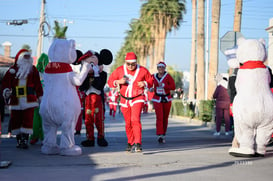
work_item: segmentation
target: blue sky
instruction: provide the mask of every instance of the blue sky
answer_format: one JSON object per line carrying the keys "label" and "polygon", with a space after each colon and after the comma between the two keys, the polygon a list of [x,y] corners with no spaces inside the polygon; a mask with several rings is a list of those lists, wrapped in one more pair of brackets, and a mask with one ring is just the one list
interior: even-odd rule
{"label": "blue sky", "polygon": [[[114,56],[123,44],[126,36],[126,31],[130,29],[129,24],[133,18],[139,18],[140,7],[146,0],[117,0],[113,1],[107,0],[46,0],[46,6],[45,11],[46,15],[46,19],[51,26],[54,26],[54,19],[63,22],[66,20],[68,25],[67,38],[76,40],[77,48],[84,52],[90,49],[97,51],[106,48],[111,50]],[[30,45],[33,51],[33,55],[36,56],[36,52],[40,11],[41,0],[0,0],[0,44],[6,41],[12,42],[12,50],[11,55],[14,56],[24,43]],[[174,30],[167,35],[165,60],[168,65],[174,66],[177,70],[186,71],[190,70],[191,35],[191,0],[187,0],[186,4],[187,12],[184,16],[183,22],[178,30]],[[263,38],[268,42],[268,34],[265,30],[269,25],[269,19],[273,17],[273,5],[272,0],[243,0],[243,10],[241,31],[245,38]],[[222,0],[220,27],[220,38],[228,31],[233,31],[234,8],[235,0]],[[219,54],[219,72],[226,72],[227,68],[227,64],[225,58],[221,52]],[[27,19],[28,23],[21,26],[8,26],[6,22],[14,19]],[[44,37],[43,52],[47,53],[48,49],[53,38]],[[0,47],[0,54],[3,54],[3,47]],[[52,28],[49,35],[53,35]]]}

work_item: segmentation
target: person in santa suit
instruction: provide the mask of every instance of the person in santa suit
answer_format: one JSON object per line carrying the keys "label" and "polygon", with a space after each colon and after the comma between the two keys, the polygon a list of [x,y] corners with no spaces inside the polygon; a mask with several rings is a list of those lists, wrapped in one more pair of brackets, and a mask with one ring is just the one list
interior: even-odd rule
{"label": "person in santa suit", "polygon": [[143,113],[148,113],[148,100],[149,102],[148,97],[148,89],[145,89],[144,91],[145,99],[142,110]]}
{"label": "person in santa suit", "polygon": [[91,57],[92,61],[92,66],[93,68],[91,72],[89,72],[88,76],[80,87],[80,90],[85,92],[86,95],[85,100],[85,119],[86,133],[87,139],[81,142],[81,145],[85,147],[91,147],[95,145],[94,126],[95,125],[98,131],[97,136],[97,145],[104,147],[109,145],[105,138],[104,127],[104,121],[105,117],[104,112],[104,92],[103,90],[107,80],[107,73],[103,69],[103,64],[108,65],[112,62],[112,54],[108,49],[103,49],[100,53],[96,52],[89,51],[84,54],[79,60],[85,57]]}
{"label": "person in santa suit", "polygon": [[121,111],[123,114],[125,121],[125,126],[128,142],[127,146],[126,151],[131,152],[142,152],[142,136],[141,113],[143,105],[145,100],[144,89],[149,88],[153,85],[153,80],[151,75],[149,71],[144,67],[137,64],[137,57],[134,52],[130,52],[126,54],[125,60],[125,64],[119,67],[113,71],[108,80],[108,84],[110,88],[118,88],[120,93],[121,98],[120,101]]}
{"label": "person in santa suit", "polygon": [[109,99],[109,106],[110,112],[109,110],[109,115],[114,117],[115,118],[116,111],[117,109],[119,94],[116,88],[111,88],[108,95]]}
{"label": "person in santa suit", "polygon": [[3,79],[2,86],[3,91],[2,92],[7,104],[8,104],[11,111],[10,119],[11,123],[11,128],[12,134],[15,134],[17,139],[17,147],[25,149],[28,148],[28,142],[29,134],[33,134],[33,122],[34,108],[38,107],[42,96],[43,96],[43,90],[38,70],[33,64],[33,60],[30,52],[26,49],[21,49],[17,54],[15,58],[15,63],[6,73]]}
{"label": "person in santa suit", "polygon": [[164,62],[160,62],[157,64],[157,68],[158,72],[154,74],[153,75],[153,80],[154,86],[149,91],[154,92],[152,100],[154,107],[156,115],[156,133],[158,137],[158,142],[161,143],[165,143],[165,137],[167,130],[169,113],[171,108],[171,104],[172,98],[170,92],[171,90],[175,90],[175,84],[174,80],[171,75],[166,72],[166,65]]}

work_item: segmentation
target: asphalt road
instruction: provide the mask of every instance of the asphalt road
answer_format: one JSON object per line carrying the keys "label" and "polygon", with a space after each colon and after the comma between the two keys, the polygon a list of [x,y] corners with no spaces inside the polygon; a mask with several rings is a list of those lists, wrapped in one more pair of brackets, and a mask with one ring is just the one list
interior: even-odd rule
{"label": "asphalt road", "polygon": [[[158,144],[155,132],[155,113],[142,114],[143,142],[143,153],[128,153],[124,151],[127,143],[123,118],[121,114],[117,114],[115,119],[109,117],[106,111],[105,129],[106,138],[109,143],[109,147],[83,147],[83,155],[73,157],[54,155],[49,156],[41,154],[40,149],[40,142],[35,145],[31,145],[28,150],[23,150],[15,148],[16,142],[16,138],[7,138],[7,118],[3,124],[3,133],[0,146],[0,161],[7,160],[13,162],[8,168],[0,169],[0,181],[75,181],[99,181],[103,180],[108,181],[118,181],[139,180],[164,181],[168,180],[173,181],[201,181],[220,181],[242,180],[255,181],[271,181],[273,178],[273,147],[268,147],[267,155],[263,158],[239,158],[233,157],[228,154],[228,150],[231,145],[232,136],[228,136],[222,135],[218,137],[213,136],[214,128],[210,126],[204,126],[198,121],[191,121],[181,118],[170,118],[168,130],[165,144]],[[79,145],[81,141],[85,139],[85,128],[83,128],[81,136],[75,136],[75,142]]]}

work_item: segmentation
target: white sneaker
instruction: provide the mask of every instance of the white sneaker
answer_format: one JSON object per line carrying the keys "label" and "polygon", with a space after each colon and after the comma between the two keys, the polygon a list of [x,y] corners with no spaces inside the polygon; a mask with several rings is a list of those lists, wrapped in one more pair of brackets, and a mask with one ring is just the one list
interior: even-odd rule
{"label": "white sneaker", "polygon": [[220,132],[216,132],[212,135],[216,136],[220,136]]}
{"label": "white sneaker", "polygon": [[229,132],[225,132],[225,135],[228,136],[229,136]]}

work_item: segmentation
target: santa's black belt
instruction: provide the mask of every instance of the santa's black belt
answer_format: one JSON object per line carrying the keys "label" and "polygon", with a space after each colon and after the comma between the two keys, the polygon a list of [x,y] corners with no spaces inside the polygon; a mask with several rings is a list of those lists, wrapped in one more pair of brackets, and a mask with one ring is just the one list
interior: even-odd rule
{"label": "santa's black belt", "polygon": [[33,87],[17,86],[14,88],[12,88],[12,95],[19,97],[29,95],[34,95],[35,93],[35,91]]}
{"label": "santa's black belt", "polygon": [[122,97],[127,100],[133,100],[133,99],[138,97],[142,95],[143,94],[140,94],[134,97],[126,97],[121,94],[120,93],[121,97]]}
{"label": "santa's black belt", "polygon": [[171,94],[164,94],[166,95],[160,94],[155,93],[156,95],[162,97],[169,96]]}

